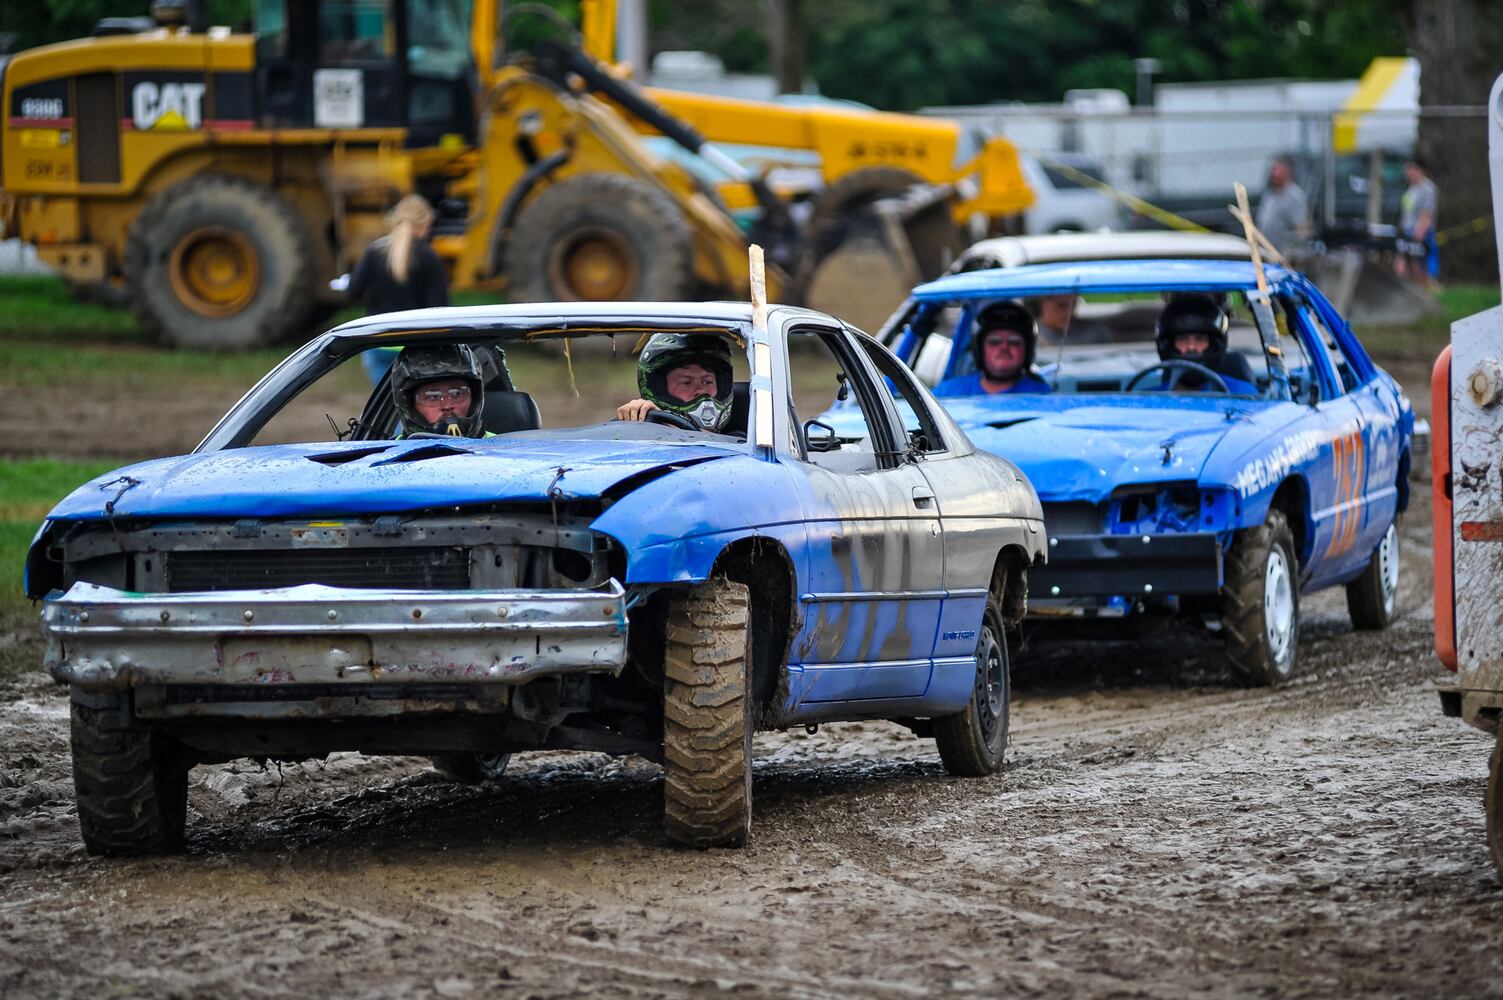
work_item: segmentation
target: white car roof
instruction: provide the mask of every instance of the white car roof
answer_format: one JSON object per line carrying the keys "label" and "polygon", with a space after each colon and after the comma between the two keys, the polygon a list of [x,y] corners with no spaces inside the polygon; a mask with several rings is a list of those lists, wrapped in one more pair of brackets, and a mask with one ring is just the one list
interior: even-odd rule
{"label": "white car roof", "polygon": [[1012,267],[1030,264],[1119,259],[1249,259],[1251,249],[1243,238],[1220,233],[1159,230],[1092,233],[1075,233],[991,238],[977,242],[965,250],[948,269],[949,273],[975,269],[979,266]]}

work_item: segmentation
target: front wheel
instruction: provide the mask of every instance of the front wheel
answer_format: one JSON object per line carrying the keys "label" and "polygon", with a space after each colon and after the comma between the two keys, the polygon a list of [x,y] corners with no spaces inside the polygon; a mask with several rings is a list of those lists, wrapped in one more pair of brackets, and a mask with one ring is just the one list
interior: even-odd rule
{"label": "front wheel", "polygon": [[71,707],[71,744],[74,784],[81,833],[87,852],[92,855],[130,856],[167,853],[181,848],[185,830],[188,774],[191,765],[175,742],[159,732],[134,722],[127,697],[120,695],[76,697]]}
{"label": "front wheel", "polygon": [[1234,672],[1246,681],[1276,687],[1288,682],[1295,671],[1299,620],[1297,569],[1293,536],[1283,512],[1271,508],[1263,525],[1239,531],[1227,556],[1222,594],[1222,620],[1228,660]]}
{"label": "front wheel", "polygon": [[1382,630],[1389,626],[1395,614],[1400,572],[1400,542],[1397,515],[1360,576],[1345,587],[1350,617],[1355,628],[1365,630]]}
{"label": "front wheel", "polygon": [[752,808],[752,769],[751,624],[748,586],[717,577],[672,598],[666,624],[664,671],[664,706],[665,832],[670,840],[693,848],[744,846],[750,835]]}
{"label": "front wheel", "polygon": [[1009,732],[1010,673],[1008,654],[999,606],[994,598],[989,597],[978,639],[975,676],[970,700],[963,712],[934,720],[934,734],[942,762],[951,774],[968,777],[983,777],[1001,770]]}

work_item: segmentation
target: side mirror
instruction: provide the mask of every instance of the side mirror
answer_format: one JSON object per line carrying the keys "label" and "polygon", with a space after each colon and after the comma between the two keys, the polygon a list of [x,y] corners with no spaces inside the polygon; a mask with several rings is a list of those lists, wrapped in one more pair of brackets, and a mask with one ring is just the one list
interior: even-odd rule
{"label": "side mirror", "polygon": [[[806,451],[812,453],[821,453],[835,451],[841,447],[835,429],[831,426],[816,419],[810,419],[803,424],[803,434]],[[816,428],[825,433],[816,436],[810,432]]]}

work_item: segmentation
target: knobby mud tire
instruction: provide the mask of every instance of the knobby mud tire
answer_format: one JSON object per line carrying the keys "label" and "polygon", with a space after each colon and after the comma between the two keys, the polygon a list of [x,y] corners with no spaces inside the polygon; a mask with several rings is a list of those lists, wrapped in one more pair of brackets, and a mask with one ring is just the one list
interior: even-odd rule
{"label": "knobby mud tire", "polygon": [[[934,720],[934,737],[943,763],[951,774],[964,777],[984,777],[1001,770],[1009,736],[1010,716],[1010,662],[1000,607],[995,598],[989,598],[978,638],[977,669],[969,702],[963,712]],[[1000,683],[1000,700],[995,689]],[[994,675],[1000,666],[1000,678]]]}
{"label": "knobby mud tire", "polygon": [[190,764],[173,740],[132,720],[127,699],[122,696],[109,705],[108,699],[95,699],[94,706],[74,702],[71,707],[71,742],[74,784],[82,838],[89,855],[132,856],[168,853],[181,849],[185,832],[187,780]]}
{"label": "knobby mud tire", "polygon": [[[1297,662],[1299,623],[1298,565],[1292,533],[1284,514],[1276,509],[1271,509],[1263,525],[1239,531],[1226,558],[1221,596],[1221,613],[1227,661],[1235,676],[1245,684],[1279,687],[1293,678]],[[1281,554],[1288,577],[1291,624],[1284,648],[1276,654],[1270,639],[1266,585],[1270,574],[1270,562],[1277,552]]]}
{"label": "knobby mud tire", "polygon": [[665,833],[672,842],[697,848],[742,846],[749,840],[752,814],[752,701],[749,682],[751,638],[750,597],[747,585],[718,578],[672,597],[667,617],[664,668]]}
{"label": "knobby mud tire", "polygon": [[[694,288],[693,236],[681,210],[668,194],[648,182],[624,174],[583,173],[548,186],[522,210],[513,229],[512,241],[503,253],[509,298],[522,302],[600,300],[681,301],[690,298]],[[571,255],[592,241],[624,264],[619,289],[612,295],[590,295],[569,280]]]}
{"label": "knobby mud tire", "polygon": [[[1362,574],[1345,587],[1348,610],[1354,627],[1360,630],[1382,630],[1388,628],[1397,613],[1397,595],[1401,548],[1398,515],[1385,533],[1385,539],[1373,553]],[[1390,566],[1394,569],[1393,580],[1388,582],[1386,571]],[[1390,551],[1385,554],[1385,547],[1391,545]]]}
{"label": "knobby mud tire", "polygon": [[[316,275],[311,237],[306,224],[290,204],[267,186],[233,175],[200,174],[155,194],[131,224],[122,265],[135,317],[143,328],[171,347],[236,350],[267,346],[305,333],[314,303]],[[222,303],[223,314],[205,314],[182,297],[186,281],[174,282],[174,275],[183,269],[174,254],[198,235],[232,246],[253,265],[252,291],[243,302]]]}

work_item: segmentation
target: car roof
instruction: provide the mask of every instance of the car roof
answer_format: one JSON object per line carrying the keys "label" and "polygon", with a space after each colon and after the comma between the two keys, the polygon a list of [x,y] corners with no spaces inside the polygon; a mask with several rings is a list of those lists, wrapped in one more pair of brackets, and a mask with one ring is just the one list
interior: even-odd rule
{"label": "car roof", "polygon": [[[1187,291],[1226,292],[1257,288],[1257,276],[1251,261],[1165,259],[1161,260],[1101,260],[988,269],[947,276],[917,287],[912,294],[918,300],[1013,297],[1069,293]],[[1292,274],[1278,265],[1264,265],[1269,285],[1277,285],[1289,279]]]}
{"label": "car roof", "polygon": [[1242,238],[1221,233],[1159,230],[1095,233],[1069,233],[1029,236],[998,237],[979,241],[963,251],[950,270],[957,271],[980,260],[990,260],[1007,267],[1053,262],[1114,259],[1207,258],[1214,259],[1249,259],[1249,245]]}

